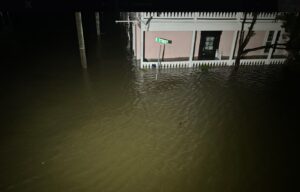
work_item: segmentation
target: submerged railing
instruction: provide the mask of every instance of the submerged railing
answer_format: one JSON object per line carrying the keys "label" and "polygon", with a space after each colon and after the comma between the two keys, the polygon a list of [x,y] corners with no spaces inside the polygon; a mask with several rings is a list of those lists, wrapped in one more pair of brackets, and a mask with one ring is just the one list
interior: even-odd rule
{"label": "submerged railing", "polygon": [[[205,66],[212,66],[210,67],[219,66],[228,66],[233,65],[235,64],[235,60],[202,60],[200,61],[192,61],[191,63],[188,61],[164,61],[159,64],[159,66],[157,62],[144,62],[141,64],[141,68],[151,68],[155,67],[164,68],[187,68]],[[286,60],[285,58],[282,58],[278,59],[270,59],[269,64],[267,61],[269,60],[265,59],[245,59],[240,61],[240,65],[258,65],[277,64],[283,64]]]}

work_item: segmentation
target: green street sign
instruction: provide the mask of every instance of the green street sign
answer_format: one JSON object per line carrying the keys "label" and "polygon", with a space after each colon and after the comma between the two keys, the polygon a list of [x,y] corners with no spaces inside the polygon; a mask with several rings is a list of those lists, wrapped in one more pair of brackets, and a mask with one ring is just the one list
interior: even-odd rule
{"label": "green street sign", "polygon": [[170,44],[173,42],[170,40],[165,39],[157,37],[156,36],[155,41],[161,44]]}

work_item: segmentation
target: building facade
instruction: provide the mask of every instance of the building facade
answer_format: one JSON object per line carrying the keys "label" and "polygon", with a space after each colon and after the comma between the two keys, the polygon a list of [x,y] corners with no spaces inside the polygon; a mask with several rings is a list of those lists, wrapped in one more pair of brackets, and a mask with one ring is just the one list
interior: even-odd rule
{"label": "building facade", "polygon": [[[136,13],[128,13],[130,20],[133,20],[131,29],[132,31],[132,48],[136,57],[140,62],[140,68],[160,67],[164,68],[175,67],[196,67],[202,65],[234,65],[238,47],[238,38],[243,19],[243,12],[237,12],[150,12],[140,12]],[[282,43],[286,41],[286,35],[282,26],[282,21],[275,18],[282,13],[260,13],[255,24],[253,29],[254,33],[249,42],[246,49],[277,43]],[[271,48],[250,52],[240,61],[241,65],[279,64],[284,62],[287,55],[287,51],[280,49],[274,50]],[[247,31],[253,18],[249,13],[243,30]],[[155,41],[157,37],[171,41],[171,43],[163,45]]]}

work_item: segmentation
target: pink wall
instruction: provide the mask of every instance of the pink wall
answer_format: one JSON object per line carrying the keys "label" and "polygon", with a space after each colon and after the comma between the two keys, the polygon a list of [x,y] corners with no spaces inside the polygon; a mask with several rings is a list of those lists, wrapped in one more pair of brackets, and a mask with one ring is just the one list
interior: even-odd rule
{"label": "pink wall", "polygon": [[[152,31],[148,31],[150,32],[145,32],[145,58],[148,59],[156,59],[158,56],[159,47],[159,43],[155,43],[155,38],[158,37],[170,40],[172,40],[172,44],[167,44],[165,47],[165,53],[164,58],[168,58],[189,57],[190,53],[192,37],[192,32],[184,32],[166,31],[160,32]],[[162,53],[162,48],[161,50],[161,55]]]}
{"label": "pink wall", "polygon": [[[255,35],[251,37],[245,49],[259,47],[259,46],[263,46],[264,45],[264,41],[266,33],[266,31],[255,31]],[[255,55],[264,55],[262,50],[258,50],[256,51],[250,52],[247,54],[248,56]],[[237,55],[238,48],[238,44],[237,42],[237,47],[235,51],[235,55]]]}
{"label": "pink wall", "polygon": [[[255,31],[255,35],[251,37],[247,46],[246,45],[246,49],[250,48],[254,48],[257,47],[262,46],[264,45],[264,41],[266,33],[266,31]],[[246,55],[261,55],[263,51],[262,50],[259,50],[257,51],[250,52]]]}
{"label": "pink wall", "polygon": [[[153,59],[157,58],[158,54],[159,44],[155,42],[155,37],[159,37],[172,40],[172,45],[166,45],[165,58],[188,57],[189,57],[191,45],[192,32],[176,32],[166,31],[164,32],[146,32],[145,37],[145,41],[146,45],[145,50],[145,58],[149,59]],[[223,31],[221,35],[220,43],[219,48],[223,56],[229,56],[231,48],[231,45],[233,37],[233,31]],[[197,31],[195,41],[195,46],[194,57],[198,57],[199,48],[201,36],[201,31]]]}
{"label": "pink wall", "polygon": [[[144,40],[145,46],[144,50],[146,59],[157,59],[158,56],[159,44],[155,42],[155,38],[159,37],[167,39],[172,40],[172,44],[166,45],[165,50],[165,58],[177,58],[182,57],[189,58],[190,51],[191,47],[192,37],[192,31],[186,32],[164,31],[159,32],[155,31],[146,31]],[[229,56],[230,54],[234,32],[232,31],[222,31],[219,47],[220,53],[221,51],[222,56]],[[256,31],[254,36],[250,40],[246,48],[252,48],[262,46],[264,43],[266,31]],[[141,30],[137,25],[136,30],[136,44],[137,49],[136,51],[137,59],[140,59],[141,37]],[[198,58],[199,47],[201,36],[201,31],[197,31],[196,35],[194,57]],[[262,55],[263,51],[261,50],[251,52],[246,55]],[[277,54],[283,54],[284,51],[279,50],[274,53]],[[235,56],[237,52],[237,47],[236,49]]]}
{"label": "pink wall", "polygon": [[[146,32],[145,37],[147,45],[145,49],[145,58],[150,59],[156,59],[158,55],[159,44],[153,41],[155,41],[155,37],[160,37],[168,39],[172,39],[172,44],[170,45],[166,45],[165,56],[165,58],[180,57],[189,57],[191,45],[192,32]],[[141,30],[137,25],[136,30],[136,53],[137,59],[140,59],[141,41]],[[195,39],[195,46],[194,57],[198,57],[199,48],[200,42],[200,38],[201,32],[197,31]],[[186,45],[185,46],[185,51],[182,51],[182,44]],[[184,41],[184,43],[181,42]],[[177,45],[176,47],[174,46]]]}
{"label": "pink wall", "polygon": [[220,52],[222,56],[230,56],[230,54],[232,43],[234,32],[232,31],[223,31],[220,38],[219,49]]}

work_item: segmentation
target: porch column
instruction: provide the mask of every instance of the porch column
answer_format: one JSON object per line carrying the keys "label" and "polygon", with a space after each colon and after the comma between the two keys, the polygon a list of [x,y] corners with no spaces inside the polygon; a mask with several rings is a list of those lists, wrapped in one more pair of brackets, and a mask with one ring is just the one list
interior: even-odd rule
{"label": "porch column", "polygon": [[192,63],[194,54],[195,42],[196,31],[194,29],[192,35],[192,40],[190,52],[189,61],[189,67],[192,67]]}
{"label": "porch column", "polygon": [[133,35],[132,40],[132,47],[134,55],[135,57],[136,55],[136,25],[134,22],[132,25],[132,37]]}
{"label": "porch column", "polygon": [[[271,57],[272,55],[273,49],[272,46],[269,50],[268,56],[267,59],[266,64],[270,64]],[[278,32],[278,30],[274,31],[274,33],[271,44],[273,44],[271,45],[275,44],[276,39]]]}
{"label": "porch column", "polygon": [[197,19],[199,17],[199,13],[193,13],[193,17],[194,17],[193,19],[194,23],[194,27],[192,35],[192,40],[190,52],[189,61],[189,67],[192,67],[192,63],[193,59],[195,46],[196,30],[195,28]]}
{"label": "porch column", "polygon": [[143,22],[141,22],[141,33],[140,31],[141,35],[141,39],[140,52],[140,60],[141,68],[145,67],[144,66],[144,29]]}
{"label": "porch column", "polygon": [[235,49],[237,39],[238,35],[237,37],[238,31],[236,31],[238,30],[234,31],[232,43],[231,46],[232,44],[231,49],[229,59],[227,63],[229,65],[233,65],[233,61]]}
{"label": "porch column", "polygon": [[141,46],[140,50],[141,50],[140,54],[141,64],[141,68],[145,67],[144,66],[144,40],[145,30],[144,17],[142,12],[141,14],[141,23],[140,21],[141,25],[141,44],[140,48]]}

